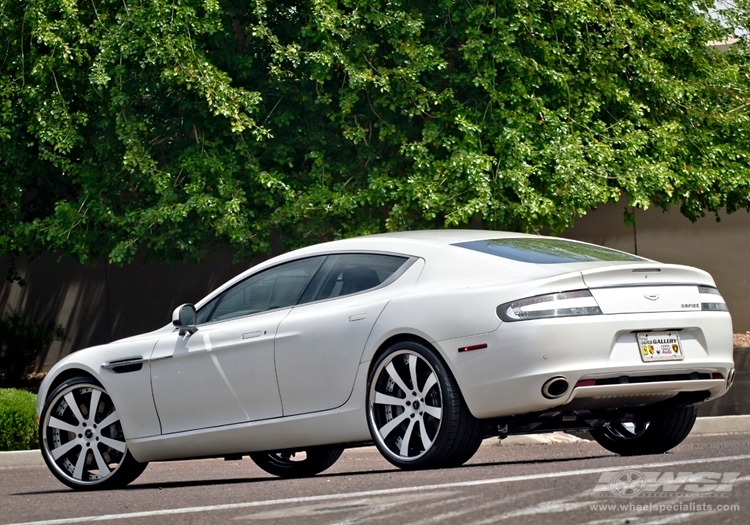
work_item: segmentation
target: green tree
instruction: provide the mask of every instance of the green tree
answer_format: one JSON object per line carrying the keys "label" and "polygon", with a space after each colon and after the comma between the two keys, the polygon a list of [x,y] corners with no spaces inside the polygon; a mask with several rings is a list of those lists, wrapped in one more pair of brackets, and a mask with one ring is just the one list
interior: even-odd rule
{"label": "green tree", "polygon": [[[276,238],[286,247],[377,231],[476,224],[499,229],[561,231],[592,207],[625,196],[632,207],[677,206],[692,220],[712,211],[750,209],[750,73],[747,0],[738,0],[720,21],[705,14],[714,3],[688,0],[526,0],[474,2],[450,0],[86,0],[0,0],[0,41],[4,50],[0,76],[0,253],[62,251],[85,262],[104,253],[113,262],[128,262],[141,244],[155,257],[196,260],[220,244],[232,246],[240,258],[268,250]],[[739,36],[739,42],[722,54],[709,44]]]}

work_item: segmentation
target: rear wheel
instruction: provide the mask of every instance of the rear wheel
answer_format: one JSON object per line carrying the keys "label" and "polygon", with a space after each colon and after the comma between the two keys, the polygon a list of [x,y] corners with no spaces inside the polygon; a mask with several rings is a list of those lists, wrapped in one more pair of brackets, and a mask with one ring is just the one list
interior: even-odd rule
{"label": "rear wheel", "polygon": [[343,452],[343,448],[317,447],[302,451],[291,452],[286,451],[251,453],[250,457],[260,468],[269,473],[280,477],[287,478],[310,477],[322,472],[332,466],[339,458]]}
{"label": "rear wheel", "polygon": [[680,444],[689,434],[692,429],[696,419],[698,410],[696,406],[686,407],[665,407],[657,410],[646,412],[633,422],[612,422],[603,428],[590,430],[592,437],[602,446],[608,450],[626,456],[637,455],[660,454],[669,450]]}
{"label": "rear wheel", "polygon": [[89,378],[77,377],[62,383],[48,398],[40,418],[39,431],[42,456],[53,474],[63,483],[76,490],[109,489],[123,487],[137,478],[146,467],[148,463],[137,463],[128,450],[117,411],[112,400],[104,389]]}
{"label": "rear wheel", "polygon": [[417,342],[401,342],[389,347],[375,362],[368,382],[367,417],[370,431],[377,448],[389,462],[403,469],[417,469],[459,466],[472,457],[478,448],[484,436],[485,425],[471,415],[464,401],[454,377],[432,350]]}

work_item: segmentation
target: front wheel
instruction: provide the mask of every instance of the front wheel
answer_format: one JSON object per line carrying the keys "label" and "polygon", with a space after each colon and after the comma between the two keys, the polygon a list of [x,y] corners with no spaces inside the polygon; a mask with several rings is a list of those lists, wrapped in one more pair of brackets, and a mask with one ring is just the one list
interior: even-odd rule
{"label": "front wheel", "polygon": [[137,463],[128,450],[117,411],[112,400],[102,387],[87,377],[76,377],[63,383],[49,396],[41,414],[39,426],[39,439],[43,458],[51,471],[62,483],[76,490],[110,489],[123,487],[137,478],[146,467],[147,463]]}
{"label": "front wheel", "polygon": [[368,382],[367,418],[370,431],[377,448],[388,461],[403,469],[417,469],[459,466],[471,458],[479,447],[484,436],[485,426],[469,412],[454,377],[432,350],[417,342],[400,342],[388,348],[374,363]]}
{"label": "front wheel", "polygon": [[602,428],[590,430],[591,435],[601,446],[610,451],[624,456],[658,454],[664,453],[678,445],[688,436],[696,420],[698,408],[694,405],[685,407],[666,407],[644,413],[633,422],[612,422]]}
{"label": "front wheel", "polygon": [[343,453],[343,448],[317,447],[302,451],[291,452],[286,451],[251,453],[250,457],[260,468],[269,473],[284,478],[296,478],[313,476],[331,467]]}

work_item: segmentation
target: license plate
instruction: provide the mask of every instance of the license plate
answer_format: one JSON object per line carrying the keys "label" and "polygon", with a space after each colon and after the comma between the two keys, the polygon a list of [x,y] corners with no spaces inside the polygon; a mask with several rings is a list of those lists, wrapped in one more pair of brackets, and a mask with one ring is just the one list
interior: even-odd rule
{"label": "license plate", "polygon": [[678,331],[665,331],[663,332],[641,332],[636,334],[641,358],[643,362],[678,360],[684,360]]}

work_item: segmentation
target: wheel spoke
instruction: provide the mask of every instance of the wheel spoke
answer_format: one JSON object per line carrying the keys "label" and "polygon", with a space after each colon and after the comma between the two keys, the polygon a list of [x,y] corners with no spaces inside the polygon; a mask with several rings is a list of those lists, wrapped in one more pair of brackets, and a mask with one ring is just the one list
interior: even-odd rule
{"label": "wheel spoke", "polygon": [[55,428],[69,432],[78,433],[79,430],[79,426],[75,426],[59,419],[52,417],[49,418],[48,425],[50,427]]}
{"label": "wheel spoke", "polygon": [[428,450],[432,444],[432,442],[427,434],[426,427],[423,419],[419,419],[419,430],[423,447],[424,450]]}
{"label": "wheel spoke", "polygon": [[103,477],[109,474],[110,470],[106,462],[97,447],[95,447],[92,449],[99,471],[99,475]]}
{"label": "wheel spoke", "polygon": [[81,443],[77,440],[72,440],[58,447],[53,450],[50,450],[50,452],[55,461],[56,461],[65,454],[77,446],[81,446]]}
{"label": "wheel spoke", "polygon": [[418,360],[416,355],[410,355],[408,359],[410,376],[413,391],[418,391],[418,383],[416,369]]}
{"label": "wheel spoke", "polygon": [[398,406],[405,406],[406,399],[399,398],[391,396],[377,392],[375,392],[374,401],[375,404],[391,405]]}
{"label": "wheel spoke", "polygon": [[101,391],[97,389],[94,389],[91,394],[89,409],[88,419],[91,423],[95,423],[95,418],[101,395]]}
{"label": "wheel spoke", "polygon": [[87,455],[88,449],[82,449],[77,461],[73,475],[73,477],[81,481],[83,477],[83,472]]}
{"label": "wheel spoke", "polygon": [[80,424],[86,422],[86,418],[83,417],[78,406],[75,398],[72,391],[64,396],[64,397],[70,409]]}
{"label": "wheel spoke", "polygon": [[410,392],[410,389],[406,385],[402,379],[398,374],[392,362],[385,368],[391,378],[399,387],[404,393]]}
{"label": "wheel spoke", "polygon": [[424,405],[424,412],[425,412],[431,416],[439,420],[441,417],[442,413],[442,409],[439,407],[435,407],[428,405]]}
{"label": "wheel spoke", "polygon": [[114,423],[120,420],[117,412],[116,410],[110,414],[103,420],[99,423],[99,428],[102,430]]}
{"label": "wheel spoke", "polygon": [[401,446],[399,451],[400,455],[404,457],[408,457],[408,450],[409,444],[411,437],[416,421],[415,419],[411,419],[407,428],[402,438]]}
{"label": "wheel spoke", "polygon": [[386,439],[389,434],[406,419],[408,418],[408,413],[404,412],[397,417],[390,421],[385,425],[379,429],[379,433],[383,439]]}
{"label": "wheel spoke", "polygon": [[116,440],[101,436],[100,438],[100,442],[109,447],[122,453],[126,451],[127,446],[125,442]]}
{"label": "wheel spoke", "polygon": [[437,382],[437,377],[435,373],[431,373],[426,380],[422,390],[420,394],[423,398],[427,395],[429,391]]}

